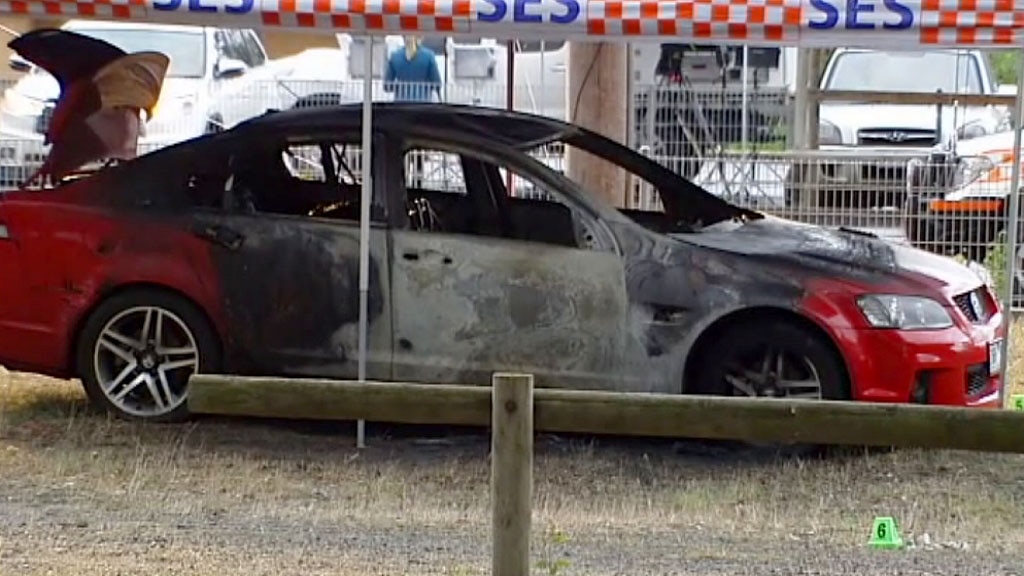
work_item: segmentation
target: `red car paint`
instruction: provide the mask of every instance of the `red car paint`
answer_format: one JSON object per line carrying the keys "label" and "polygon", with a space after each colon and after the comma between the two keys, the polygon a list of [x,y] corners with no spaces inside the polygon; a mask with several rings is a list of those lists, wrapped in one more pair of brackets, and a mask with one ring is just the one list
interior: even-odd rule
{"label": "red car paint", "polygon": [[[986,291],[986,307],[994,311],[983,323],[972,324],[952,301],[952,294],[960,292],[955,288],[935,286],[931,292],[914,291],[914,284],[895,282],[887,286],[863,287],[831,280],[816,280],[809,291],[810,295],[803,303],[802,311],[828,332],[837,345],[848,369],[853,388],[851,392],[853,400],[875,402],[912,402],[915,385],[924,374],[931,375],[931,392],[928,404],[994,408],[1002,406],[1001,379],[998,375],[987,377],[984,388],[971,395],[966,392],[970,366],[987,364],[989,356],[989,343],[1005,337],[1004,318],[996,297],[990,290]],[[953,327],[936,330],[911,330],[881,329],[870,326],[858,309],[855,300],[856,296],[869,293],[908,294],[930,296],[943,304],[953,320]]]}
{"label": "red car paint", "polygon": [[207,245],[178,226],[155,224],[153,218],[142,220],[112,216],[88,203],[85,186],[68,186],[43,192],[19,191],[0,195],[0,225],[6,226],[6,238],[0,238],[0,343],[0,364],[57,377],[73,377],[74,339],[88,312],[108,293],[132,285],[154,285],[177,291],[202,306],[221,336],[227,335],[220,296]]}

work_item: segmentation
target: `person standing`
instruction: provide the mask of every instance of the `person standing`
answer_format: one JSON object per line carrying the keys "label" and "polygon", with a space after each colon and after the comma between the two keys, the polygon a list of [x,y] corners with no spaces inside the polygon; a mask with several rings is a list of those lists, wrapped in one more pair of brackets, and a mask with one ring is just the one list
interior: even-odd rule
{"label": "person standing", "polygon": [[420,45],[419,38],[414,36],[404,38],[404,48],[395,50],[388,59],[385,76],[384,86],[385,92],[394,93],[394,101],[432,102],[432,93],[437,92],[440,100],[441,86],[441,79],[434,52],[429,48]]}
{"label": "person standing", "polygon": [[[404,47],[394,51],[387,61],[384,85],[385,92],[394,93],[395,102],[432,102],[432,92],[437,92],[440,100],[441,88],[441,79],[434,52],[429,48],[421,45],[417,36],[407,36],[404,40]],[[422,188],[424,177],[424,159],[422,150],[413,151],[406,168],[409,185],[415,188]]]}

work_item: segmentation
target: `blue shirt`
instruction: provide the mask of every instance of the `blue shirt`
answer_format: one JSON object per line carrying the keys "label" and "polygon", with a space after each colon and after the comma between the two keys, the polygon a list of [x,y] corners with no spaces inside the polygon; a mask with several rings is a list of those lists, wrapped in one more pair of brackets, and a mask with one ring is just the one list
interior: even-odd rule
{"label": "blue shirt", "polygon": [[400,48],[392,53],[388,60],[384,85],[386,91],[395,93],[394,101],[431,101],[432,91],[440,92],[441,80],[434,52],[424,46],[419,46],[411,60],[407,59],[405,48]]}

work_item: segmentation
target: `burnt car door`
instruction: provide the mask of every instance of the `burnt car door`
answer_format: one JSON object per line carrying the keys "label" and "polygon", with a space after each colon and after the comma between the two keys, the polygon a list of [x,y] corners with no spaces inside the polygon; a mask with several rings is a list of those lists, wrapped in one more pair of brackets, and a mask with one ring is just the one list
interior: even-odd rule
{"label": "burnt car door", "polygon": [[582,245],[581,221],[572,204],[544,198],[508,199],[499,166],[529,180],[529,170],[503,164],[468,146],[456,148],[448,142],[412,141],[390,155],[402,164],[390,170],[404,175],[404,182],[397,182],[409,211],[391,232],[391,276],[395,379],[406,381],[487,385],[495,371],[523,371],[534,374],[536,386],[601,389],[620,389],[624,366],[628,306],[623,263],[611,242],[595,247]]}
{"label": "burnt car door", "polygon": [[[231,335],[227,356],[242,373],[348,378],[357,378],[359,301],[360,209],[360,133],[316,137],[281,134],[245,139],[245,146],[232,146],[230,152],[215,162],[203,161],[210,171],[191,173],[191,195],[206,198],[206,206],[194,212],[194,233],[208,241],[216,258]],[[370,378],[386,378],[390,372],[391,340],[383,209],[375,202],[371,212],[367,371]]]}

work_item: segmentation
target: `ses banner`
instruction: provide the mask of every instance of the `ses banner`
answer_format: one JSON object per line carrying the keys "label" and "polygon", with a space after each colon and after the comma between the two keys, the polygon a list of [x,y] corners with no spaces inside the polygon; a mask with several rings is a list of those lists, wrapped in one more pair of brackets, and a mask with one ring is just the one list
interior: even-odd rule
{"label": "ses banner", "polygon": [[942,46],[987,47],[1019,47],[1024,45],[1024,0],[0,0],[0,12],[70,18],[133,19],[165,23],[218,24],[236,27],[301,29],[311,32],[363,34],[434,34],[504,38],[615,40],[639,36],[671,40],[733,44],[784,45],[817,47],[848,46],[903,48]]}

